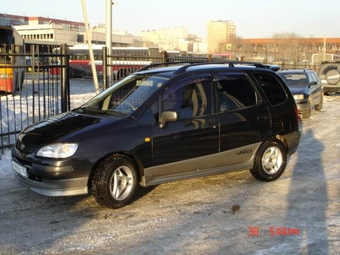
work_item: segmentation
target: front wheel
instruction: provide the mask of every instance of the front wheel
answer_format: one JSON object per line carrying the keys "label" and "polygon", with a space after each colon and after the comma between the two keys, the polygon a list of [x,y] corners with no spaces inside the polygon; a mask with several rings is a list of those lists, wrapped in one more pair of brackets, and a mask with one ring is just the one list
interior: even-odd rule
{"label": "front wheel", "polygon": [[312,107],[312,105],[310,101],[309,100],[307,104],[307,108],[304,112],[303,110],[302,117],[306,119],[307,119],[311,117]]}
{"label": "front wheel", "polygon": [[103,162],[100,163],[93,176],[92,183],[92,194],[100,205],[107,207],[116,209],[124,206],[130,201],[134,194],[136,190],[137,184],[137,179],[136,166],[130,158],[126,156],[117,154],[106,158]]}
{"label": "front wheel", "polygon": [[263,181],[273,181],[279,178],[283,173],[286,167],[287,156],[287,152],[285,147],[280,141],[275,139],[271,139],[263,143],[256,154],[253,167],[250,171],[253,176],[257,179]]}
{"label": "front wheel", "polygon": [[320,111],[322,110],[323,106],[323,92],[320,96],[320,100],[318,104],[316,105],[315,106],[315,110]]}

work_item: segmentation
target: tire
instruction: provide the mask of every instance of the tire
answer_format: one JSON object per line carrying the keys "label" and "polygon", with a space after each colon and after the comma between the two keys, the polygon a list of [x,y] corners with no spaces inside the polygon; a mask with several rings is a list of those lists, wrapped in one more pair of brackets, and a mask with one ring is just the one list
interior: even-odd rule
{"label": "tire", "polygon": [[132,160],[128,157],[123,155],[115,154],[104,159],[99,165],[95,171],[92,180],[92,193],[99,205],[115,209],[120,208],[128,204],[135,193],[137,185],[137,176],[136,167]]}
{"label": "tire", "polygon": [[275,139],[270,139],[272,140],[265,141],[261,146],[257,152],[255,158],[253,167],[250,171],[253,176],[254,177],[259,180],[268,182],[276,180],[282,175],[286,167],[287,159],[287,151],[284,145],[279,140]]}
{"label": "tire", "polygon": [[333,69],[329,70],[326,74],[326,80],[328,84],[332,85],[336,85],[340,80],[340,74],[337,69]]}
{"label": "tire", "polygon": [[306,119],[310,118],[312,109],[312,105],[310,101],[308,101],[307,110],[302,112],[302,117]]}
{"label": "tire", "polygon": [[323,106],[323,92],[320,96],[320,100],[318,104],[316,105],[315,106],[315,110],[320,111],[322,110]]}

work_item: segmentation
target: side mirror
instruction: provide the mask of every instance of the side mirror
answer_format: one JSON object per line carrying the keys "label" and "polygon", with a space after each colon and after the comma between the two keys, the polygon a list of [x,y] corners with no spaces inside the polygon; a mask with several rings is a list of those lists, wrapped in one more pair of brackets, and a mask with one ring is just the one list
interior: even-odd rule
{"label": "side mirror", "polygon": [[317,85],[317,82],[313,81],[314,82],[310,82],[309,88],[311,86],[313,86]]}
{"label": "side mirror", "polygon": [[178,120],[178,116],[177,112],[173,111],[166,111],[162,113],[160,117],[160,121],[159,126],[160,128],[164,128],[166,125],[166,123],[170,122],[174,122]]}

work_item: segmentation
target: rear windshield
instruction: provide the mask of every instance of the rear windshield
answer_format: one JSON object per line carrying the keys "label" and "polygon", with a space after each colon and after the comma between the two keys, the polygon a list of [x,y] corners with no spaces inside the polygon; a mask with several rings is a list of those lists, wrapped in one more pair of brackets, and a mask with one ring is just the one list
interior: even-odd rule
{"label": "rear windshield", "polygon": [[308,85],[308,80],[306,74],[304,73],[279,73],[279,74],[288,86],[306,86],[307,83]]}

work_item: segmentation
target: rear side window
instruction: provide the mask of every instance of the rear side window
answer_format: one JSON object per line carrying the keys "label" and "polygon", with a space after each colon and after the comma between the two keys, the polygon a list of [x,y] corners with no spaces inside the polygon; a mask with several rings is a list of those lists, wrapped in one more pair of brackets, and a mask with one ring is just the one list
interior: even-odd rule
{"label": "rear side window", "polygon": [[283,88],[280,83],[273,75],[261,73],[253,73],[254,78],[255,78],[267,97],[269,101],[272,105],[277,105],[286,101],[287,97],[285,90]]}
{"label": "rear side window", "polygon": [[232,73],[225,74],[221,73],[215,75],[216,87],[217,87],[218,107],[219,112],[231,111],[244,108],[255,105],[257,101],[256,98],[256,94],[254,89],[244,74],[230,74]]}
{"label": "rear side window", "polygon": [[312,78],[312,81],[319,83],[320,81],[320,80],[316,74],[317,73],[311,72],[310,74]]}

